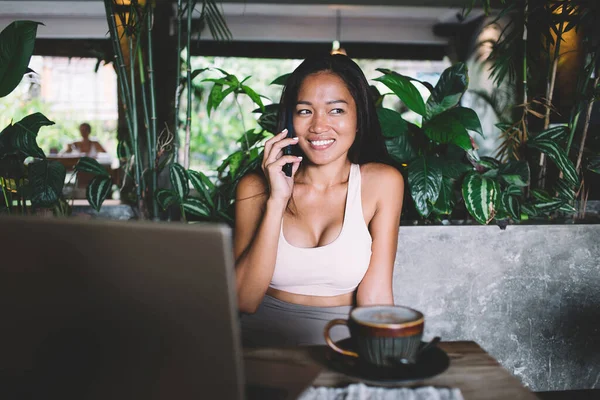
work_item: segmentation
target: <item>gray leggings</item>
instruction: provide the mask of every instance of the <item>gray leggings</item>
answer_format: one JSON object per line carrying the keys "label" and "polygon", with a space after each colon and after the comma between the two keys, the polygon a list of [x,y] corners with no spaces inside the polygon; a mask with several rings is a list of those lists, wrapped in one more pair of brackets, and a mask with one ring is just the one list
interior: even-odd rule
{"label": "gray leggings", "polygon": [[[267,346],[291,346],[325,344],[324,333],[325,326],[330,320],[338,318],[347,319],[352,306],[324,307],[319,307],[300,305],[283,301],[270,296],[266,295],[255,314],[242,314],[241,319],[242,341],[244,347]],[[331,329],[331,336],[334,341],[349,337],[349,331],[344,326],[337,326]]]}

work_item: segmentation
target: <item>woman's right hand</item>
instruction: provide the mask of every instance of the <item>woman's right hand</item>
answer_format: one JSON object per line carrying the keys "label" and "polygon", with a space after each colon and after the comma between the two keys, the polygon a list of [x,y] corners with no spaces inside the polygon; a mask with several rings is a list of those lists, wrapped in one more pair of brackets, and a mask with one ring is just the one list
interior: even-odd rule
{"label": "woman's right hand", "polygon": [[[275,200],[288,201],[292,194],[294,182],[294,176],[299,167],[302,157],[291,155],[283,155],[283,149],[289,145],[295,145],[298,141],[298,137],[290,138],[286,138],[287,132],[285,128],[282,132],[270,139],[265,143],[262,168],[270,187],[270,198]],[[292,163],[292,177],[287,177],[283,171],[283,166],[287,163]]]}

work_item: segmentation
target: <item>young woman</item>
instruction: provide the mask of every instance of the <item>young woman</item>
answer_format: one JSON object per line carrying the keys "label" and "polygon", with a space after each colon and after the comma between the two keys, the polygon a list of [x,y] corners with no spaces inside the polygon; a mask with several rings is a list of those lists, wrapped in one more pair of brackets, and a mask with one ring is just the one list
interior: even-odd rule
{"label": "young woman", "polygon": [[[244,346],[324,344],[323,330],[327,322],[335,318],[346,318],[353,305],[393,304],[392,279],[403,194],[403,178],[395,168],[379,162],[385,160],[387,155],[374,103],[366,78],[358,66],[345,55],[326,55],[307,59],[290,76],[282,94],[279,126],[283,129],[286,114],[292,116],[295,138],[286,138],[287,129],[266,142],[261,174],[253,173],[242,178],[237,189],[234,249],[235,254],[238,306],[243,314],[241,320]],[[292,176],[288,178],[282,170],[286,163],[292,163]],[[298,155],[283,155],[283,149],[290,144]],[[345,331],[338,331],[332,330],[334,340],[348,335]]]}

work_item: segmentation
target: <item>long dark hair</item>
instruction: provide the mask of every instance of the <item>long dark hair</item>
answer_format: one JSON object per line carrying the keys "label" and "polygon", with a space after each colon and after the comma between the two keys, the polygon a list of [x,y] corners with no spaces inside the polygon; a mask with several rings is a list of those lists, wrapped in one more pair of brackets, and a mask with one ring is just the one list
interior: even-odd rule
{"label": "long dark hair", "polygon": [[335,74],[343,80],[354,100],[357,108],[357,132],[355,140],[348,153],[348,157],[351,162],[357,164],[363,164],[371,162],[380,162],[389,163],[389,158],[376,111],[375,102],[370,87],[364,74],[358,65],[347,56],[339,54],[332,55],[326,54],[310,57],[304,60],[293,72],[288,78],[281,96],[278,123],[278,132],[286,127],[287,120],[295,110],[300,87],[307,76],[320,72],[327,72]]}

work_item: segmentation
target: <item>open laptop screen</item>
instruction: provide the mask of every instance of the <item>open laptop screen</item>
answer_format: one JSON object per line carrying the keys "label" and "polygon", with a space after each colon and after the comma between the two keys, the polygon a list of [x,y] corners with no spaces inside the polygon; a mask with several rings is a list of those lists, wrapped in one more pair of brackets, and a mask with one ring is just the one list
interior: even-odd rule
{"label": "open laptop screen", "polygon": [[229,227],[209,224],[192,225],[132,222],[80,221],[73,219],[40,219],[30,218],[0,218],[0,246],[2,250],[0,273],[0,308],[2,330],[0,344],[0,389],[2,398],[153,399],[202,399],[209,393],[219,393],[219,398],[236,399],[243,397],[242,358],[236,307],[230,233]]}

